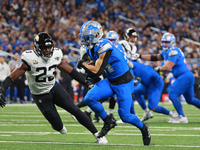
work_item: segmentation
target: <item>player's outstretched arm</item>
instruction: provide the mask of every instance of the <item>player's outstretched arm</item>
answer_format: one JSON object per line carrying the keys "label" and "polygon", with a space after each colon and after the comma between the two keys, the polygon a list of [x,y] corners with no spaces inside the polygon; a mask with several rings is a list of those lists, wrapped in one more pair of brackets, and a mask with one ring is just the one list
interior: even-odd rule
{"label": "player's outstretched arm", "polygon": [[92,83],[88,82],[90,81],[85,80],[84,76],[80,73],[78,72],[72,67],[63,60],[62,60],[58,67],[58,69],[64,72],[69,74],[69,75],[80,83],[83,83],[81,84],[88,86],[86,87],[90,87]]}
{"label": "player's outstretched arm", "polygon": [[2,83],[0,87],[0,105],[2,108],[6,105],[5,96],[5,92],[7,89],[13,82],[15,80],[25,73],[25,72],[28,68],[28,66],[24,63],[22,63],[20,67],[19,67],[15,70],[7,77],[6,78]]}

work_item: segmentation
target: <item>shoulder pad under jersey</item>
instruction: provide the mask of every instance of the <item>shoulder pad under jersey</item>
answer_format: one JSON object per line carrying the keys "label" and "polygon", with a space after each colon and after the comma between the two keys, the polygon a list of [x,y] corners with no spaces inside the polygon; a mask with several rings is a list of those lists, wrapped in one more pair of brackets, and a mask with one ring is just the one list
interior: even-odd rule
{"label": "shoulder pad under jersey", "polygon": [[108,49],[112,48],[111,42],[108,40],[102,39],[104,40],[100,40],[96,45],[98,49],[97,52],[99,55],[107,51]]}
{"label": "shoulder pad under jersey", "polygon": [[175,50],[171,50],[169,53],[169,56],[173,56],[178,54],[179,53]]}
{"label": "shoulder pad under jersey", "polygon": [[63,55],[62,50],[58,48],[54,48],[53,56],[51,57],[58,57],[62,60],[63,59]]}
{"label": "shoulder pad under jersey", "polygon": [[33,50],[26,50],[22,53],[21,58],[22,60],[27,61],[31,58],[36,57],[38,57]]}
{"label": "shoulder pad under jersey", "polygon": [[122,40],[118,42],[122,45],[126,52],[131,52],[131,47],[127,41],[126,40]]}

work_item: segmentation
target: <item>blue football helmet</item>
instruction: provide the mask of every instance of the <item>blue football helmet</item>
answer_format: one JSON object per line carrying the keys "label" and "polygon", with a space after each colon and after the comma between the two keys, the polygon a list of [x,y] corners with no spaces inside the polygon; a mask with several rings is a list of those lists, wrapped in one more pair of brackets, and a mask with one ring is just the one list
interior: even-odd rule
{"label": "blue football helmet", "polygon": [[82,46],[89,49],[92,49],[95,43],[96,43],[101,39],[103,35],[103,31],[102,27],[98,22],[94,21],[88,21],[86,22],[82,25],[82,26],[80,30],[79,36],[81,43]]}
{"label": "blue football helmet", "polygon": [[106,36],[106,39],[111,40],[109,41],[113,42],[113,44],[117,45],[118,41],[119,41],[119,37],[118,33],[112,30],[108,32]]}
{"label": "blue football helmet", "polygon": [[[167,50],[176,45],[176,39],[174,35],[170,33],[165,33],[162,37],[161,41],[161,45],[164,50]],[[167,42],[169,44],[164,44],[163,42]]]}

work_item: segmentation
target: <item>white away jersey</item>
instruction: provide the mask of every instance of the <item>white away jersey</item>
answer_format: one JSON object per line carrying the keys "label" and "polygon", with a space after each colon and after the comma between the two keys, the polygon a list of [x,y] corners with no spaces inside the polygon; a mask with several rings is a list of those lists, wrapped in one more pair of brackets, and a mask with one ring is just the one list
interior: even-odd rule
{"label": "white away jersey", "polygon": [[53,54],[51,58],[50,57],[46,63],[43,58],[39,56],[32,50],[27,50],[21,54],[21,60],[25,62],[30,68],[30,70],[26,71],[26,75],[28,82],[30,90],[31,90],[32,94],[37,95],[48,93],[51,90],[55,83],[55,77],[56,67],[60,64],[62,59],[63,59],[63,55],[61,50],[57,48],[54,48],[54,50]]}
{"label": "white away jersey", "polygon": [[118,42],[122,45],[126,52],[127,57],[130,59],[132,55],[134,55],[137,51],[137,46],[136,48],[135,44],[133,44],[129,42],[126,41],[126,40],[122,40]]}

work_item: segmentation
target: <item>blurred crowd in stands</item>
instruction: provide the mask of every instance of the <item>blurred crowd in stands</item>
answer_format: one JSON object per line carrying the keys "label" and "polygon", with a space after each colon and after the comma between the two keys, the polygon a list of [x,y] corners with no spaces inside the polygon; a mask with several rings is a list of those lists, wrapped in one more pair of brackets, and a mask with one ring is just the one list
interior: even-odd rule
{"label": "blurred crowd in stands", "polygon": [[[69,61],[75,65],[79,58],[79,53],[70,47],[80,48],[78,35],[79,35],[80,28],[83,23],[89,20],[96,20],[103,26],[104,36],[111,30],[115,30],[120,35],[120,39],[123,39],[125,30],[130,27],[133,27],[139,35],[137,45],[138,49],[138,53],[142,54],[155,53],[159,53],[161,50],[160,42],[163,31],[167,31],[173,33],[177,40],[177,44],[182,50],[188,60],[188,67],[192,70],[196,70],[199,64],[200,50],[200,12],[199,14],[200,2],[197,0],[0,0],[0,50],[2,50],[13,54],[17,53],[20,55],[25,49],[33,49],[33,37],[39,32],[46,32],[51,35],[55,43],[55,47],[62,49],[64,55],[68,55]],[[189,42],[189,40],[195,41],[197,42]]]}

